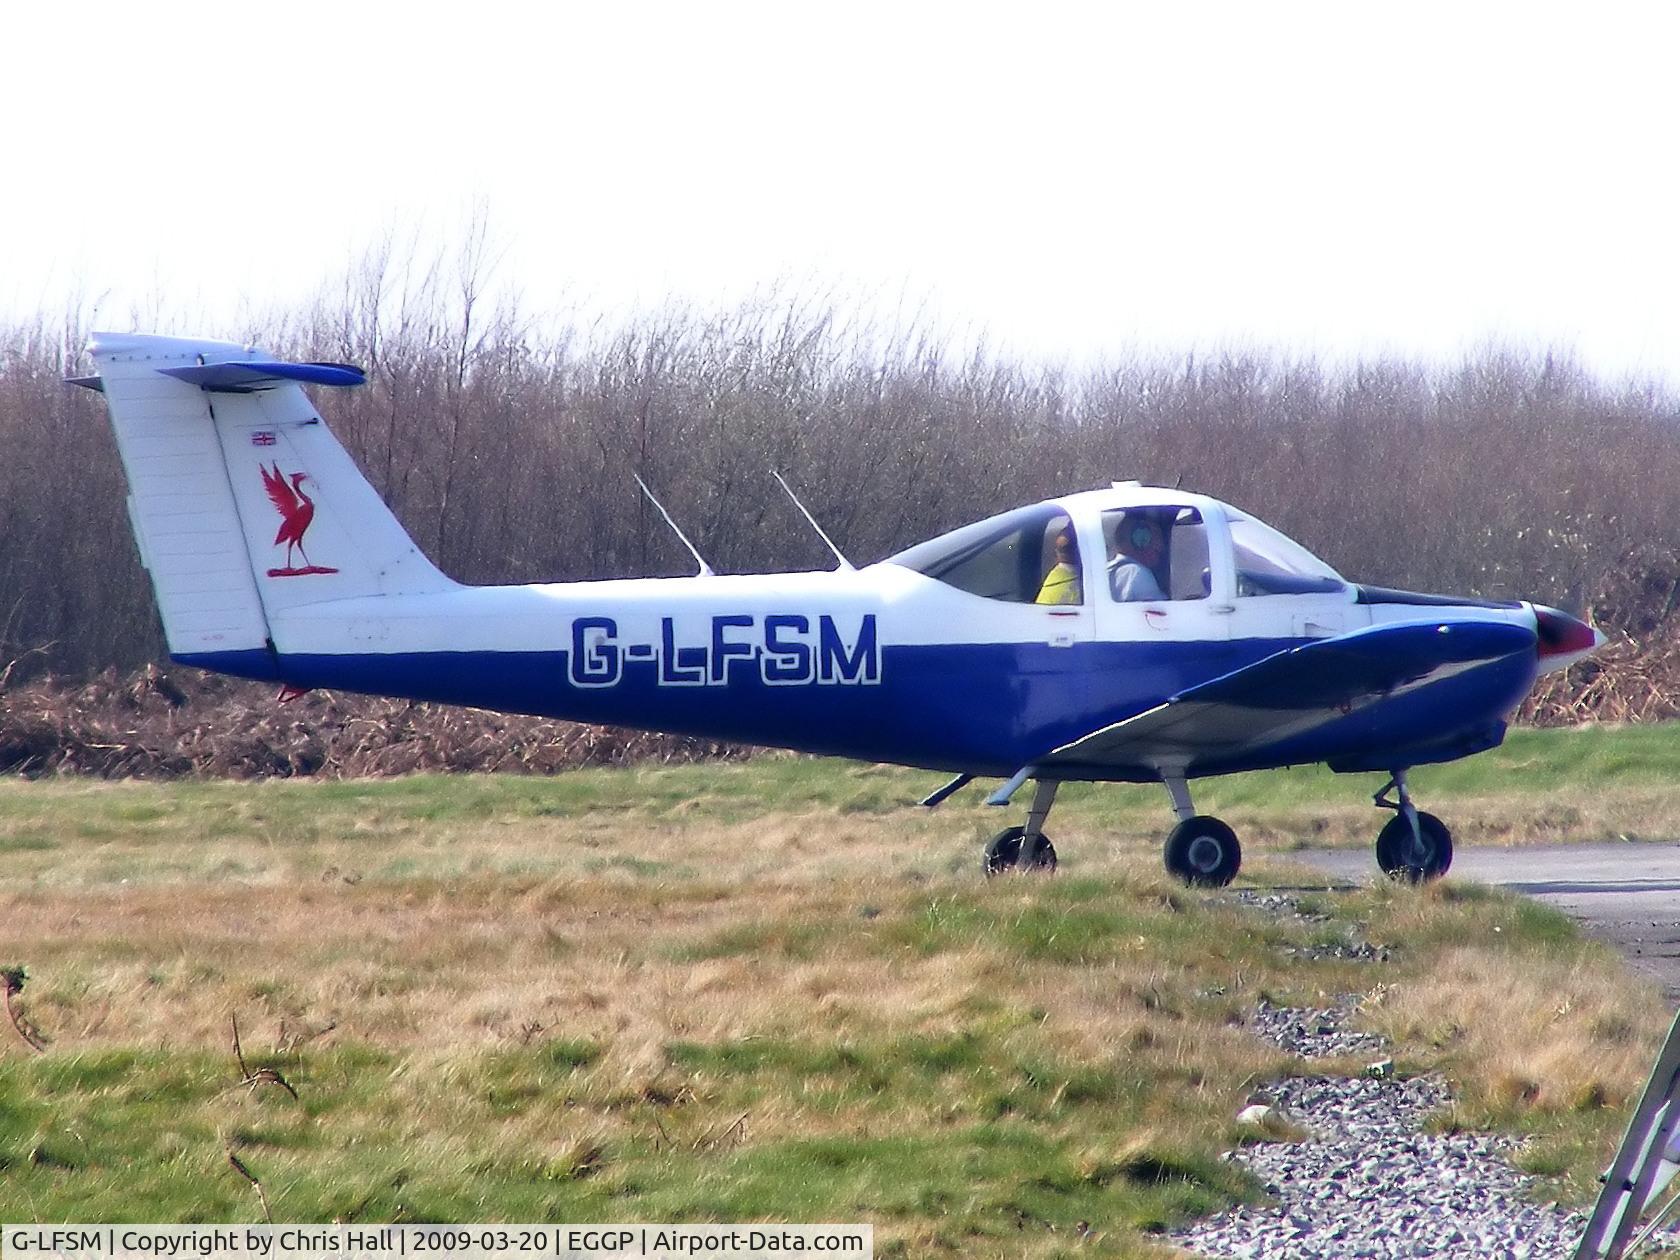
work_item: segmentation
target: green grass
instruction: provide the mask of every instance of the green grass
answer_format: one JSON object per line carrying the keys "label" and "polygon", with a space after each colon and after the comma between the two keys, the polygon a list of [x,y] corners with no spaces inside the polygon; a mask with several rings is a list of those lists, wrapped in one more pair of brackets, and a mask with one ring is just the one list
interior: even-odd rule
{"label": "green grass", "polygon": [[[1259,998],[1314,1005],[1357,992],[1405,1071],[1442,1071],[1458,1084],[1459,1103],[1437,1123],[1500,1128],[1530,1138],[1521,1158],[1551,1196],[1588,1197],[1665,1025],[1661,1000],[1555,912],[1454,880],[1424,891],[1385,886],[1298,894],[1296,915],[1170,885],[1159,873],[1158,840],[1169,816],[1160,789],[1071,786],[1053,816],[1064,868],[1054,878],[979,879],[977,845],[1002,819],[972,790],[935,813],[910,805],[937,776],[809,759],[769,758],[743,765],[585,771],[543,779],[427,776],[371,783],[0,784],[0,964],[29,967],[20,1008],[51,1043],[37,1056],[0,1024],[0,1211],[10,1220],[260,1220],[261,1205],[227,1161],[230,1148],[262,1181],[278,1220],[872,1220],[880,1255],[1155,1255],[1161,1228],[1263,1194],[1219,1155],[1242,1140],[1233,1119],[1256,1083],[1303,1069],[1240,1027]],[[1417,794],[1441,815],[1589,840],[1636,818],[1642,835],[1668,833],[1653,801],[1680,749],[1680,731],[1521,732],[1498,754],[1416,774]],[[1249,842],[1243,887],[1292,888],[1298,872],[1267,852],[1310,840],[1367,844],[1380,819],[1362,798],[1377,782],[1302,770],[1207,784],[1198,804],[1231,819]],[[241,1084],[227,1036],[236,1013],[249,1066],[276,1070],[299,1091]],[[1323,947],[1367,942],[1387,949],[1385,963],[1329,957]]]}
{"label": "green grass", "polygon": [[[922,835],[941,834],[973,841],[1014,816],[981,806],[982,787],[971,788],[925,818],[913,805],[940,777],[915,771],[804,758],[768,757],[744,764],[583,770],[547,778],[427,775],[382,781],[132,784],[0,781],[0,852],[18,874],[60,879],[67,853],[81,866],[95,864],[93,879],[215,877],[202,851],[181,847],[182,839],[242,844],[247,850],[227,877],[261,877],[280,853],[331,860],[349,850],[359,875],[401,878],[422,872],[475,870],[473,852],[462,849],[451,862],[416,858],[414,845],[444,844],[452,826],[562,826],[589,819],[593,834],[571,838],[574,845],[599,849],[591,859],[634,878],[661,878],[666,863],[618,852],[617,835],[628,826],[742,826],[774,809],[790,814],[816,813]],[[1513,732],[1503,748],[1453,764],[1419,768],[1412,776],[1419,802],[1449,821],[1461,841],[1680,839],[1680,811],[1667,803],[1668,787],[1680,773],[1680,725]],[[1195,786],[1198,810],[1228,818],[1245,839],[1286,849],[1305,844],[1369,844],[1382,820],[1367,804],[1382,775],[1335,776],[1319,766],[1200,781]],[[1107,844],[1153,846],[1171,821],[1159,787],[1071,784],[1059,794],[1051,831],[1089,833]],[[542,874],[564,863],[538,860],[527,869]],[[503,869],[478,858],[480,869]]]}
{"label": "green grass", "polygon": [[[7,1062],[0,1074],[0,1153],[12,1219],[249,1220],[257,1207],[247,1186],[226,1169],[224,1150],[232,1147],[265,1185],[282,1219],[324,1219],[358,1203],[360,1219],[463,1220],[696,1219],[907,1220],[937,1207],[957,1240],[1009,1236],[1023,1219],[1043,1226],[1099,1217],[1143,1228],[1255,1195],[1245,1179],[1206,1149],[1165,1147],[1154,1160],[1086,1157],[1074,1133],[1083,1123],[1122,1123],[1142,1107],[1143,1080],[1125,1073],[1010,1058],[977,1034],[841,1045],[790,1040],[669,1046],[670,1064],[708,1102],[622,1103],[647,1114],[643,1124],[601,1141],[565,1140],[569,1114],[613,1104],[586,1075],[593,1055],[540,1047],[470,1057],[430,1084],[391,1073],[390,1060],[357,1046],[280,1061],[302,1102],[269,1085],[252,1094],[232,1079],[227,1060],[205,1053],[122,1051]],[[758,1141],[711,1118],[790,1091],[814,1108],[858,1115],[845,1131]],[[549,1116],[561,1140],[545,1150],[500,1132],[535,1109]],[[937,1122],[911,1126],[896,1112],[906,1093],[937,1093]],[[419,1089],[442,1094],[452,1125],[440,1131],[412,1108]]]}

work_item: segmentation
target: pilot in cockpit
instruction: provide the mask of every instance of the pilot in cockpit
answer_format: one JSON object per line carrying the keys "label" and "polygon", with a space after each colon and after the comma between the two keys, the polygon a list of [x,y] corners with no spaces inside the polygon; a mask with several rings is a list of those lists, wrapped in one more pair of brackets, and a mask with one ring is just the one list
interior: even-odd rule
{"label": "pilot in cockpit", "polygon": [[1113,599],[1122,602],[1161,600],[1166,598],[1157,574],[1164,555],[1164,541],[1160,523],[1153,518],[1137,512],[1127,512],[1120,520],[1113,539],[1114,554],[1107,565]]}

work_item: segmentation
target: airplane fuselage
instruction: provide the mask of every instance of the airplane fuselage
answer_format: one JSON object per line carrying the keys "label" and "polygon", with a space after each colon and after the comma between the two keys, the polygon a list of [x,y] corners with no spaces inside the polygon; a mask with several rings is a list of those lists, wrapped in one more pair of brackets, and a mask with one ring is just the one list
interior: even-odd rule
{"label": "airplane fuselage", "polygon": [[[854,571],[457,588],[443,593],[327,601],[294,608],[271,619],[273,652],[181,655],[189,663],[304,688],[336,688],[566,719],[660,730],[936,769],[1006,776],[1052,747],[1160,704],[1182,691],[1318,638],[1379,622],[1446,613],[1448,608],[1360,602],[1359,592],[1279,597],[1295,606],[1270,609],[1269,626],[1244,627],[1242,617],[1191,603],[1161,603],[1152,609],[996,605],[889,562]],[[1391,704],[1378,722],[1356,713],[1298,745],[1236,762],[1210,759],[1192,768],[1194,775],[1331,758],[1361,768],[1367,752],[1384,762],[1396,747],[1421,745],[1417,761],[1462,754],[1499,742],[1498,722],[1534,681],[1531,657],[1463,679],[1451,700],[1452,730],[1443,730],[1440,693],[1412,719]],[[1450,610],[1496,621],[1533,621],[1526,609],[1475,606]],[[1141,765],[1092,777],[1156,779],[1157,768]],[[1151,637],[1122,637],[1134,621]]]}

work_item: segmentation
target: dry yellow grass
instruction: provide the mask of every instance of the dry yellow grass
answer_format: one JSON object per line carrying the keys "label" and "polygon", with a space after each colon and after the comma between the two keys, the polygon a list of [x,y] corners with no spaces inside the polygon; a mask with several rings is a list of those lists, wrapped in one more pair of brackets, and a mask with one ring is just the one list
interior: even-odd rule
{"label": "dry yellow grass", "polygon": [[[230,1131],[297,1216],[333,1214],[347,1195],[386,1217],[423,1192],[433,1214],[460,1219],[540,1210],[681,1217],[819,1212],[878,1220],[890,1254],[1056,1255],[1074,1219],[1095,1219],[1093,1254],[1152,1255],[1140,1226],[1219,1203],[1238,1190],[1215,1161],[1249,1089],[1292,1065],[1242,1026],[1259,995],[1315,1004],[1346,992],[1370,993],[1365,1018],[1395,1038],[1409,1066],[1448,1070],[1466,1093],[1465,1122],[1497,1119],[1552,1141],[1570,1178],[1594,1166],[1661,1030],[1659,1004],[1604,953],[1504,898],[1394,888],[1322,895],[1327,921],[1255,911],[1228,893],[1190,893],[1168,884],[1142,841],[1116,842],[1076,807],[1059,833],[1072,859],[1060,876],[982,882],[973,870],[977,827],[891,805],[897,776],[841,768],[839,799],[777,807],[774,771],[753,765],[723,799],[673,792],[659,774],[551,785],[470,780],[313,790],[5,785],[0,805],[0,963],[28,964],[27,1014],[52,1041],[45,1057],[0,1038],[0,1097],[30,1119],[15,1141],[58,1148],[45,1098],[78,1099],[95,1116],[118,1104],[107,1087],[54,1084],[138,1055],[148,1074],[194,1063],[179,1096],[132,1158],[198,1170],[185,1184],[202,1194],[204,1133]],[[226,1037],[237,1012],[249,1057],[279,1064],[301,1086],[301,1111],[266,1091],[238,1090]],[[1394,966],[1313,956],[1315,941],[1354,934],[1397,947]],[[625,796],[574,809],[552,795],[586,788]],[[1258,857],[1245,879],[1289,883],[1292,872]],[[248,1190],[235,1185],[199,1210],[235,1214]],[[97,1215],[111,1203],[89,1188],[84,1199],[40,1199]],[[826,1159],[845,1171],[822,1199]]]}
{"label": "dry yellow grass", "polygon": [[[774,1032],[945,1033],[964,1025],[975,1003],[1008,992],[1043,1010],[1040,1024],[1059,1041],[1082,1051],[1127,1044],[1161,1023],[1148,995],[1183,988],[1183,970],[1141,935],[1113,942],[1113,957],[1092,969],[1005,961],[994,946],[953,947],[927,956],[849,937],[871,936],[859,908],[904,901],[904,884],[874,873],[845,884],[799,883],[782,867],[773,879],[719,883],[570,878],[530,883],[489,880],[346,885],[339,878],[298,887],[273,883],[208,889],[180,884],[41,890],[0,894],[0,954],[38,960],[32,1009],[42,1028],[82,1043],[212,1048],[226,1043],[228,1012],[242,1010],[251,1036],[334,1025],[337,1035],[368,1038],[405,1052],[446,1053],[519,1041],[533,1021],[571,1036],[637,1044],[680,1038],[716,1040]],[[992,900],[1000,917],[1034,904],[1036,888],[1024,882]]]}
{"label": "dry yellow grass", "polygon": [[1450,1050],[1454,1057],[1480,1065],[1466,1083],[1482,1092],[1484,1102],[1503,1107],[1519,1104],[1571,1109],[1623,1106],[1642,1087],[1650,1071],[1652,1034],[1661,1022],[1649,1008],[1649,988],[1634,979],[1578,955],[1559,958],[1514,957],[1496,948],[1465,946],[1441,953],[1427,975],[1384,990],[1364,1006],[1369,1023],[1399,1044]]}

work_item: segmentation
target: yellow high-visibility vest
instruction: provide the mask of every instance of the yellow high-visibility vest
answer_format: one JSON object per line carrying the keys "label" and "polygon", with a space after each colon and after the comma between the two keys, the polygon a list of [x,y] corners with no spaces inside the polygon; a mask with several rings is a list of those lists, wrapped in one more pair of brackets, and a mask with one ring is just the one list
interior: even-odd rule
{"label": "yellow high-visibility vest", "polygon": [[1055,565],[1045,577],[1035,603],[1042,605],[1077,605],[1083,602],[1079,570],[1071,564],[1063,562]]}

